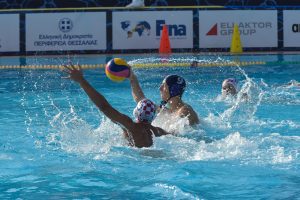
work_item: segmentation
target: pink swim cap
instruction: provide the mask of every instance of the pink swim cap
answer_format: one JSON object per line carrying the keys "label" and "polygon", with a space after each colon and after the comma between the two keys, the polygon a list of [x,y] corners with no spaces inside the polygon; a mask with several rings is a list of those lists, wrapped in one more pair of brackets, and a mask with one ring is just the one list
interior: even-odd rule
{"label": "pink swim cap", "polygon": [[229,79],[225,79],[224,82],[225,83],[226,82],[232,84],[236,89],[237,87],[237,80],[233,78],[227,78]]}

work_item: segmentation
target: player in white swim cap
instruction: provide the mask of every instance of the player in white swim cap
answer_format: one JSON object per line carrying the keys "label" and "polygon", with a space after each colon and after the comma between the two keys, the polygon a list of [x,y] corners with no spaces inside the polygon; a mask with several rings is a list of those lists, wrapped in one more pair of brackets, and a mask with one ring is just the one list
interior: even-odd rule
{"label": "player in white swim cap", "polygon": [[115,123],[121,126],[124,132],[124,136],[128,141],[130,145],[141,148],[144,147],[150,147],[153,143],[153,136],[159,136],[169,134],[169,133],[158,127],[152,126],[151,123],[155,116],[155,106],[151,101],[147,99],[143,99],[139,102],[134,110],[134,114],[136,118],[136,122],[126,115],[121,113],[111,106],[101,93],[95,90],[84,77],[80,65],[78,70],[72,65],[66,66],[64,72],[68,74],[70,79],[71,79],[78,83],[86,93],[92,101],[99,109],[105,115]]}
{"label": "player in white swim cap", "polygon": [[151,123],[155,117],[156,109],[155,105],[151,100],[147,99],[142,99],[144,100],[139,101],[136,107],[133,112],[134,115],[137,122]]}

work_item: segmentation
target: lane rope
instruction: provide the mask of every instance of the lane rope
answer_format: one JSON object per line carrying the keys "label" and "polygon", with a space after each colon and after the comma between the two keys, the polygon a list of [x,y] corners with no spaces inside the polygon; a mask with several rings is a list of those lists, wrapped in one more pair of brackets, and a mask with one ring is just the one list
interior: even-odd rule
{"label": "lane rope", "polygon": [[[243,67],[257,65],[265,65],[269,66],[276,65],[287,65],[300,64],[300,61],[278,61],[274,62],[258,61],[231,61],[229,62],[199,62],[198,61],[197,66],[191,66],[191,63],[184,62],[176,63],[167,63],[169,62],[163,63],[135,63],[131,65],[134,68],[153,68],[174,67],[189,67],[193,68],[200,67],[236,67],[238,66]],[[46,70],[53,69],[61,70],[64,68],[63,65],[1,65],[0,69],[48,69]],[[104,68],[106,64],[83,64],[81,65],[82,69],[91,69]]]}

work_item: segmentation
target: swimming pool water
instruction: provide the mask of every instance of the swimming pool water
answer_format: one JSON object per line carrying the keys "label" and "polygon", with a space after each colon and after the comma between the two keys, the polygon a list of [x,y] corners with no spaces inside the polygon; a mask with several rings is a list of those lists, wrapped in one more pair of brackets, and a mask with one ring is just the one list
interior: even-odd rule
{"label": "swimming pool water", "polygon": [[[0,195],[0,199],[182,199],[298,199],[300,195],[300,87],[296,85],[300,79],[300,69],[298,65],[283,65],[279,64],[268,65],[259,65],[244,67],[207,67],[195,68],[183,67],[144,69],[134,69],[147,97],[160,103],[159,86],[165,75],[178,74],[186,78],[187,86],[183,99],[195,109],[201,119],[201,125],[194,129],[184,126],[185,120],[172,119],[172,124],[158,117],[154,123],[168,130],[177,130],[178,135],[155,138],[153,147],[141,149],[126,146],[121,129],[103,116],[91,102],[77,84],[67,79],[62,79],[64,74],[57,70],[31,70],[17,69],[0,71]],[[99,91],[120,111],[132,117],[132,111],[135,106],[128,81],[119,84],[112,82],[106,77],[103,69],[84,70],[86,79]],[[65,64],[71,59],[74,63],[89,64],[103,63],[109,59],[103,56],[74,56],[70,58],[55,57],[1,58],[0,64]],[[229,77],[237,77],[240,90],[248,93],[249,100],[244,102],[241,98],[221,100],[220,93],[222,80]],[[175,55],[169,58],[172,62],[211,61],[230,61],[238,58],[232,56],[186,55]],[[237,59],[249,61],[300,61],[300,55],[244,55]],[[138,55],[136,56],[120,56],[132,63],[146,63],[157,62],[161,59],[156,55]]]}

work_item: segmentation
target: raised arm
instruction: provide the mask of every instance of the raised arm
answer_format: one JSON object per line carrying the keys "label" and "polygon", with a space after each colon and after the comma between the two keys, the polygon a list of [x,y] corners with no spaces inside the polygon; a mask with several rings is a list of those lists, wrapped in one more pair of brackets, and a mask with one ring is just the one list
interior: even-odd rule
{"label": "raised arm", "polygon": [[140,86],[136,76],[132,70],[131,68],[130,79],[129,77],[132,93],[132,95],[136,103],[137,103],[141,100],[145,98],[145,96]]}
{"label": "raised arm", "polygon": [[69,74],[69,78],[79,83],[80,85],[95,105],[109,118],[114,122],[119,124],[128,129],[132,129],[133,123],[132,119],[125,115],[119,112],[110,105],[103,95],[102,95],[98,92],[84,79],[83,74],[81,68],[79,70],[72,66],[71,67],[65,66],[66,70],[64,71]]}

